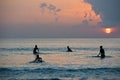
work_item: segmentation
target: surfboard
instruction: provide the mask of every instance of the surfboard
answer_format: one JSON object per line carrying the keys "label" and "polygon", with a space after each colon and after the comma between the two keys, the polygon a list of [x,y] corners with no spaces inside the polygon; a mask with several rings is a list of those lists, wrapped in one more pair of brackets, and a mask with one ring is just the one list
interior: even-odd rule
{"label": "surfboard", "polygon": [[42,60],[36,60],[29,62],[30,63],[41,63],[45,61]]}
{"label": "surfboard", "polygon": [[92,57],[99,58],[101,56],[90,56]]}
{"label": "surfboard", "polygon": [[107,56],[103,57],[99,56],[89,56],[87,57],[98,58],[112,58],[112,56]]}

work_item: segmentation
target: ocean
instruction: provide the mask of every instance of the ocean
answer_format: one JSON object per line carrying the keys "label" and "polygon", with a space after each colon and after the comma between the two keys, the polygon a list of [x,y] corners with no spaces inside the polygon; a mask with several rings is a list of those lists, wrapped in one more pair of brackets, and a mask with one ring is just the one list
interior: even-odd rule
{"label": "ocean", "polygon": [[[45,80],[120,80],[120,38],[27,38],[23,39],[0,39],[0,80],[38,80],[36,79]],[[35,45],[37,45],[40,51],[40,56],[45,61],[41,63],[30,63],[36,58],[33,54],[33,49]],[[102,45],[105,51],[106,56],[105,58],[93,57],[96,56],[99,52],[99,46],[100,46]],[[67,50],[67,46],[71,46],[69,47],[74,51],[72,52],[66,52]]]}

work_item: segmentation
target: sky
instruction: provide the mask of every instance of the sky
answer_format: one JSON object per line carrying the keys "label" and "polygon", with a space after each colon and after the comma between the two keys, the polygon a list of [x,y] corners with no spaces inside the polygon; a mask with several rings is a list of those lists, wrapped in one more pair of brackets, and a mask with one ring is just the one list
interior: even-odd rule
{"label": "sky", "polygon": [[[85,37],[83,38],[100,37],[120,37],[120,13],[119,6],[120,0],[0,0],[0,38],[54,38],[78,38]],[[105,33],[104,29],[106,28],[111,28],[111,33]]]}

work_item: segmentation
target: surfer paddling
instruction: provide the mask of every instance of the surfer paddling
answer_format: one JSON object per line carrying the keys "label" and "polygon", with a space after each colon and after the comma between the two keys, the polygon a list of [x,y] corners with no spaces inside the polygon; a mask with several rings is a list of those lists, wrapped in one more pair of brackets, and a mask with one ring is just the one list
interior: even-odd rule
{"label": "surfer paddling", "polygon": [[98,58],[100,54],[101,56],[99,57],[104,58],[105,56],[105,52],[102,45],[101,47],[100,45],[100,51],[98,55],[97,54]]}
{"label": "surfer paddling", "polygon": [[39,50],[37,46],[36,44],[33,50],[33,53],[36,57],[37,58],[33,61],[36,62],[42,62],[42,58],[40,57],[39,56]]}
{"label": "surfer paddling", "polygon": [[69,48],[71,47],[67,46],[67,52],[74,52]]}

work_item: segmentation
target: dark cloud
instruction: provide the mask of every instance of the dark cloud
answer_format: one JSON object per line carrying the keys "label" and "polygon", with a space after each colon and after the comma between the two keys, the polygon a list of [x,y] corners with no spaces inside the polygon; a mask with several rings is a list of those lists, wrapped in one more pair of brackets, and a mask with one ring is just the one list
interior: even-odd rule
{"label": "dark cloud", "polygon": [[42,3],[40,6],[41,9],[44,10],[46,10],[44,9],[48,6],[47,5],[46,3]]}
{"label": "dark cloud", "polygon": [[107,27],[120,26],[120,9],[119,11],[120,4],[120,0],[84,0],[92,4],[94,9],[96,12],[101,14],[103,22],[100,24],[104,27]]}
{"label": "dark cloud", "polygon": [[60,12],[62,10],[60,9],[56,9],[56,12]]}
{"label": "dark cloud", "polygon": [[56,10],[56,7],[54,5],[50,4],[49,3],[48,9],[54,11]]}
{"label": "dark cloud", "polygon": [[43,14],[45,10],[50,10],[48,11],[52,12],[53,16],[54,14],[55,20],[56,21],[60,20],[59,19],[58,13],[62,10],[61,9],[56,7],[55,5],[43,2],[43,3],[40,4],[40,7],[42,11]]}
{"label": "dark cloud", "polygon": [[56,14],[62,10],[58,8],[55,6],[56,5],[45,3],[46,2],[42,3],[41,2],[40,7],[43,11],[44,10],[46,9],[52,12],[53,12],[54,15],[58,15]]}

